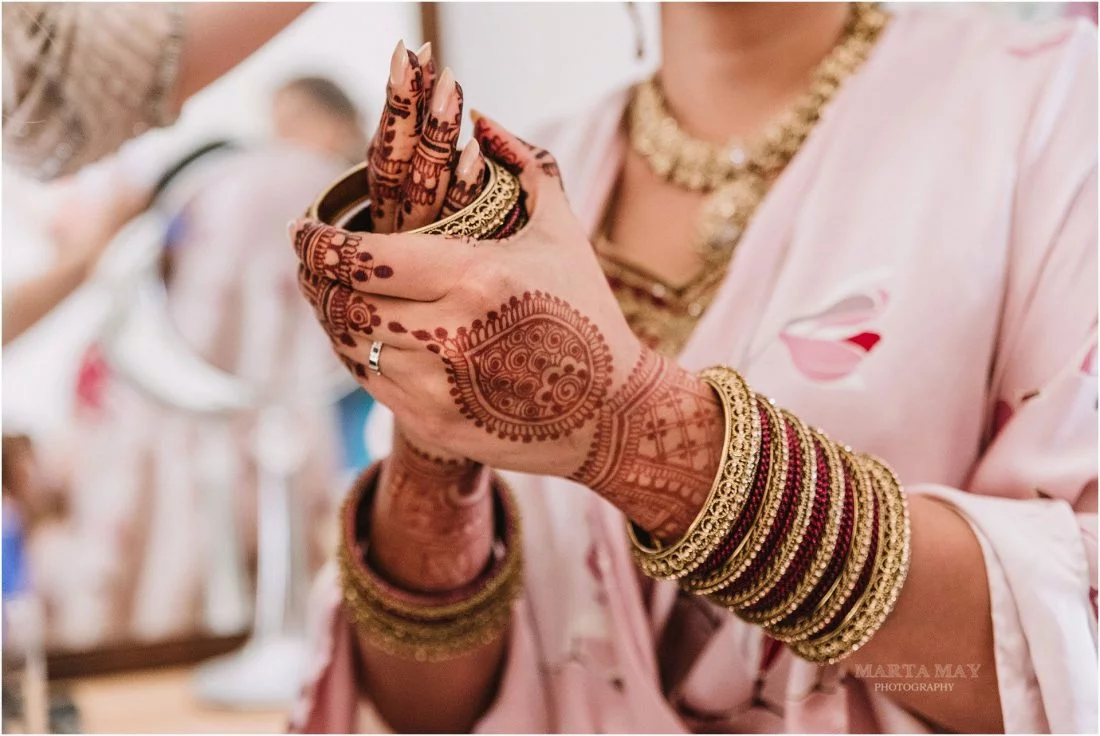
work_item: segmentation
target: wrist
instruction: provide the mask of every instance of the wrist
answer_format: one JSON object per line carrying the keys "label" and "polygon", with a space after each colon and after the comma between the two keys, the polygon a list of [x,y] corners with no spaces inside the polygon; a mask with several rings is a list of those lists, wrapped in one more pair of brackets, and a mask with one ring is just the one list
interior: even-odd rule
{"label": "wrist", "polygon": [[496,477],[491,480],[493,538],[491,558],[478,576],[465,585],[442,591],[418,591],[394,584],[391,580],[379,574],[376,566],[366,562],[367,552],[376,542],[366,530],[380,487],[381,462],[364,472],[346,498],[341,511],[341,529],[337,555],[346,613],[358,630],[361,642],[391,655],[420,662],[441,661],[464,655],[498,640],[510,620],[512,603],[522,589],[523,547],[516,501],[508,486]]}
{"label": "wrist", "polygon": [[640,526],[662,539],[674,540],[685,532],[703,505],[714,482],[724,446],[725,423],[722,407],[713,390],[697,376],[645,347],[629,375],[602,410],[586,461],[570,478],[586,485],[610,501]]}
{"label": "wrist", "polygon": [[413,591],[436,592],[459,588],[476,578],[485,568],[491,554],[493,515],[490,489],[491,471],[469,460],[437,457],[414,447],[398,433],[393,451],[383,464],[377,496],[370,512],[370,544],[368,554],[370,564],[397,586]]}

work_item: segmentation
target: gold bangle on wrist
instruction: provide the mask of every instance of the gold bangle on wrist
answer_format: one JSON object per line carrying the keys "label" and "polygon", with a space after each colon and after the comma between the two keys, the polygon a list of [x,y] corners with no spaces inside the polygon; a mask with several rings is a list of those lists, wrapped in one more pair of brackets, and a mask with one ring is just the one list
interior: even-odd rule
{"label": "gold bangle on wrist", "polygon": [[[414,234],[424,234],[481,239],[489,238],[501,228],[519,202],[521,188],[518,178],[491,158],[486,157],[486,177],[482,191],[472,203],[458,212],[429,225],[409,231]],[[368,164],[364,162],[347,171],[318,197],[307,211],[307,217],[319,220],[327,224],[359,231],[369,230],[368,214],[370,203],[367,187],[367,174]]]}
{"label": "gold bangle on wrist", "polygon": [[704,370],[699,377],[715,390],[724,409],[725,421],[724,451],[717,475],[704,506],[683,537],[670,547],[660,547],[647,534],[628,520],[627,526],[636,562],[647,576],[663,579],[679,579],[693,572],[717,549],[743,510],[755,472],[760,446],[760,423],[751,392],[740,375],[730,368],[717,367]]}
{"label": "gold bangle on wrist", "polygon": [[822,579],[835,553],[843,522],[846,494],[842,464],[838,446],[819,429],[811,429],[814,438],[822,449],[825,458],[828,481],[828,502],[826,524],[822,537],[817,543],[816,552],[808,570],[789,597],[774,604],[768,609],[757,612],[740,610],[739,615],[747,621],[769,628],[794,613],[806,600]]}
{"label": "gold bangle on wrist", "polygon": [[841,457],[847,473],[853,484],[856,504],[855,517],[851,544],[839,576],[813,611],[797,622],[785,622],[771,628],[769,632],[774,638],[789,643],[795,643],[809,639],[826,627],[843,607],[845,602],[854,590],[871,550],[875,522],[876,506],[875,494],[868,475],[847,449],[841,449]]}
{"label": "gold bangle on wrist", "polygon": [[893,472],[874,456],[862,455],[858,458],[869,473],[880,498],[883,510],[880,523],[880,540],[872,576],[866,589],[836,630],[823,637],[792,645],[792,649],[803,658],[816,663],[833,664],[849,656],[866,644],[880,628],[894,608],[907,576],[910,560],[910,544],[911,534],[907,500],[904,491]]}
{"label": "gold bangle on wrist", "polygon": [[801,548],[816,503],[817,461],[815,448],[808,428],[794,415],[784,409],[779,411],[786,425],[794,429],[798,442],[798,455],[801,460],[800,484],[797,490],[796,508],[785,538],[781,539],[756,584],[742,593],[729,598],[728,606],[746,607],[754,605],[767,596],[787,571]]}
{"label": "gold bangle on wrist", "polygon": [[412,593],[398,589],[370,570],[365,559],[366,532],[359,509],[371,504],[379,473],[378,463],[364,474],[344,503],[340,541],[337,553],[348,617],[371,645],[394,656],[420,661],[441,661],[460,656],[495,639],[508,626],[513,601],[522,591],[522,541],[517,505],[510,489],[501,479],[494,477],[492,483],[496,537],[493,547],[493,556],[485,572],[467,586],[441,594]]}
{"label": "gold bangle on wrist", "polygon": [[[771,457],[765,489],[765,493],[756,517],[738,546],[716,570],[705,576],[690,575],[682,581],[682,587],[690,592],[701,594],[711,594],[735,584],[753,563],[774,523],[782,504],[786,486],[790,452],[786,429],[781,414],[777,409],[773,400],[762,397],[761,402],[772,430]],[[720,594],[711,599],[722,605],[730,605],[725,602],[725,596]]]}

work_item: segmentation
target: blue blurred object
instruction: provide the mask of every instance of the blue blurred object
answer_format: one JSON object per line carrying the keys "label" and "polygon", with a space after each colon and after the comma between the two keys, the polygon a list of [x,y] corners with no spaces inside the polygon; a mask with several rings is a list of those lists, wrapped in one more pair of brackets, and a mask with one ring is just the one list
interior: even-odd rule
{"label": "blue blurred object", "polygon": [[29,579],[25,549],[25,538],[22,518],[17,508],[5,498],[2,514],[2,546],[0,552],[2,563],[2,594],[5,599],[24,592],[28,589]]}
{"label": "blue blurred object", "polygon": [[365,468],[371,461],[371,453],[366,441],[365,430],[367,420],[374,403],[373,398],[360,387],[341,398],[337,403],[337,413],[344,455],[344,468],[354,470]]}

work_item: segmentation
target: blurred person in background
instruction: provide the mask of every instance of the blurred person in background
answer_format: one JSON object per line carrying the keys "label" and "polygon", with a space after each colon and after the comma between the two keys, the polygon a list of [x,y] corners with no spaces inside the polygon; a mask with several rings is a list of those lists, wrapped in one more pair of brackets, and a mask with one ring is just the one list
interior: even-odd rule
{"label": "blurred person in background", "polygon": [[391,69],[387,110],[366,167],[372,232],[302,219],[290,234],[302,264],[301,286],[346,366],[393,415],[393,450],[354,484],[342,513],[339,563],[317,588],[318,660],[293,720],[300,732],[1096,732],[1097,724],[1097,35],[1085,21],[1027,24],[982,13],[841,3],[670,3],[661,6],[661,66],[654,78],[615,92],[588,110],[522,142],[491,119],[474,118],[480,152],[518,176],[530,208],[528,225],[499,242],[402,233],[447,213],[443,197],[485,185],[491,196],[457,216],[463,228],[503,214],[506,187],[483,179],[476,147],[456,156],[462,89],[398,47]]}
{"label": "blurred person in background", "polygon": [[[91,345],[78,372],[72,432],[48,448],[51,474],[61,478],[69,511],[63,523],[31,537],[32,558],[41,590],[50,607],[49,634],[54,647],[77,648],[134,640],[157,640],[206,632],[208,612],[219,605],[207,599],[206,581],[218,559],[211,559],[206,494],[211,482],[236,498],[238,535],[246,558],[255,554],[257,467],[254,451],[256,412],[244,411],[223,424],[162,406],[113,373],[99,346]],[[275,94],[275,141],[253,146],[208,146],[179,172],[190,194],[170,225],[164,249],[163,273],[171,322],[185,342],[210,365],[276,392],[309,390],[307,383],[332,374],[335,363],[326,353],[327,340],[297,295],[295,259],[284,249],[286,221],[300,214],[318,190],[345,167],[345,158],[363,147],[358,112],[345,93],[331,80],[311,77],[291,80]],[[294,426],[301,435],[304,460],[292,480],[292,494],[310,536],[310,565],[315,568],[331,550],[332,493],[338,466],[332,411],[319,396],[314,406],[295,406]]]}
{"label": "blurred person in background", "polygon": [[238,64],[304,12],[312,3],[49,3],[17,2],[3,4],[3,159],[41,180],[69,174],[117,150],[123,143],[149,129],[172,124],[186,100]]}
{"label": "blurred person in background", "polygon": [[272,105],[272,121],[276,139],[320,152],[351,164],[361,160],[366,150],[366,140],[360,113],[355,104],[340,86],[330,79],[317,76],[303,76],[286,81],[274,94]]}
{"label": "blurred person in background", "polygon": [[55,208],[58,213],[49,223],[49,235],[57,249],[57,260],[44,273],[5,290],[3,296],[3,345],[7,346],[36,324],[90,278],[101,256],[123,226],[148,206],[148,193],[130,184],[121,176],[113,176],[107,183],[108,196],[97,198],[82,190],[77,182],[63,179],[55,185]]}

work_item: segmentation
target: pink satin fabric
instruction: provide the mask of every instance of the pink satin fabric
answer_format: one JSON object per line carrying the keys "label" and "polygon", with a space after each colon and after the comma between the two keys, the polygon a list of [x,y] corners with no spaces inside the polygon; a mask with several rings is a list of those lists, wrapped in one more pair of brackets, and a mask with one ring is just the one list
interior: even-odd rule
{"label": "pink satin fabric", "polygon": [[[1091,732],[1097,729],[1096,498],[1097,42],[1095,29],[1081,21],[1034,26],[984,15],[921,9],[900,11],[862,71],[849,81],[754,217],[716,299],[679,359],[690,370],[722,362],[744,371],[751,385],[857,449],[880,455],[892,464],[910,493],[935,495],[959,509],[972,524],[984,549],[994,613],[997,670],[1007,731]],[[528,548],[527,591],[517,610],[498,700],[478,725],[479,732],[927,732],[931,728],[842,668],[811,666],[722,610],[639,575],[631,562],[621,514],[585,489],[558,478],[515,476]],[[328,574],[316,588],[317,657],[292,722],[299,732],[385,730],[356,681],[354,640],[340,607],[336,577]],[[595,229],[626,150],[621,124],[626,92],[621,91],[533,140],[558,155],[571,203],[584,223]]]}

